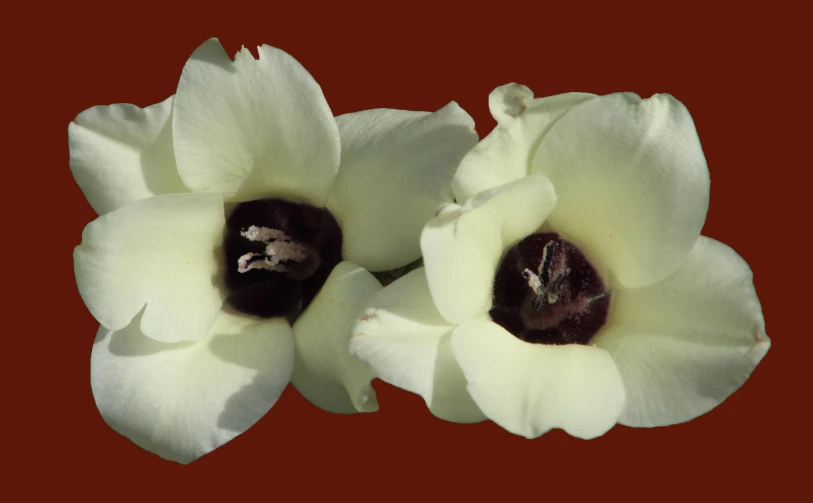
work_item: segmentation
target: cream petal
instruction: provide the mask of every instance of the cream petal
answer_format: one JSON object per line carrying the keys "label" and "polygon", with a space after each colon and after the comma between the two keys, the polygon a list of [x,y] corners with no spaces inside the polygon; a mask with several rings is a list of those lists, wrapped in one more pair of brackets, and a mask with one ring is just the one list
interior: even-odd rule
{"label": "cream petal", "polygon": [[176,194],[159,196],[134,202],[104,215],[87,225],[83,232],[82,243],[74,250],[74,268],[78,289],[91,314],[104,326],[113,331],[124,329],[138,313],[145,309],[139,328],[148,336],[162,343],[201,339],[208,333],[223,302],[223,293],[220,287],[220,249],[225,222],[222,198],[217,194]]}
{"label": "cream petal", "polygon": [[593,340],[595,344],[607,350],[615,359],[627,390],[627,404],[621,419],[621,423],[632,426],[659,426],[685,422],[705,413],[718,405],[743,385],[770,347],[750,268],[732,249],[712,239],[701,237],[685,262],[675,273],[663,281],[646,287],[615,292],[611,308],[610,324]]}
{"label": "cream petal", "polygon": [[486,418],[474,403],[466,390],[466,382],[451,350],[451,334],[454,328],[442,318],[433,304],[423,268],[418,268],[392,283],[376,294],[367,302],[365,315],[356,323],[350,343],[350,352],[369,364],[381,380],[422,396],[433,414],[445,420],[464,423],[481,421]]}
{"label": "cream petal", "polygon": [[557,346],[525,343],[495,323],[485,320],[471,320],[457,328],[451,337],[454,354],[467,380],[469,393],[486,416],[510,432],[530,438],[538,437],[553,428],[561,428],[573,436],[588,439],[603,435],[617,422],[624,405],[624,388],[615,364],[607,352],[596,347],[572,344]]}
{"label": "cream petal", "polygon": [[174,144],[178,169],[185,184],[194,191],[220,192],[229,203],[276,196],[320,206],[324,205],[339,165],[340,147],[338,128],[320,88],[312,77],[293,57],[278,49],[264,45],[258,48],[259,59],[255,60],[245,47],[231,60],[216,39],[209,39],[194,52],[183,69],[175,100],[173,126]]}
{"label": "cream petal", "polygon": [[443,317],[451,323],[458,323],[485,314],[491,307],[494,277],[503,252],[520,240],[539,229],[556,203],[556,195],[550,182],[545,177],[529,176],[478,194],[460,208],[445,211],[426,225],[421,236],[421,247],[430,290],[436,306]]}
{"label": "cream petal", "polygon": [[348,344],[354,322],[363,314],[362,304],[381,288],[381,284],[371,273],[351,262],[343,261],[335,267],[318,294],[293,326],[296,354],[292,383],[301,394],[312,403],[325,410],[336,413],[375,412],[378,408],[377,398],[371,384],[374,374],[367,365],[349,353]]}
{"label": "cream petal", "polygon": [[173,97],[144,109],[128,104],[116,104],[108,106],[96,106],[82,112],[69,124],[68,131],[71,170],[76,181],[93,209],[100,215],[104,214],[129,203],[157,195],[188,192],[177,172],[172,144],[171,120]]}
{"label": "cream petal", "polygon": [[328,206],[341,225],[343,233],[343,256],[371,271],[391,270],[412,262],[420,257],[419,237],[422,228],[433,216],[441,203],[453,201],[448,186],[461,158],[478,142],[472,118],[454,102],[434,113],[383,109],[369,110],[337,117],[342,145],[342,161]]}
{"label": "cream petal", "polygon": [[541,142],[533,159],[532,172],[550,177],[560,201],[549,218],[549,224],[564,237],[578,246],[588,259],[598,267],[613,286],[632,287],[647,285],[664,278],[683,262],[700,234],[708,208],[709,192],[709,175],[702,149],[691,116],[681,103],[669,95],[656,95],[644,101],[634,94],[612,94],[587,101],[574,108],[553,125]]}
{"label": "cream petal", "polygon": [[596,96],[586,93],[569,93],[534,99],[531,90],[525,86],[513,83],[498,87],[489,96],[490,111],[499,124],[482,141],[463,158],[452,182],[452,189],[458,202],[464,203],[475,194],[525,176],[530,172],[532,155],[540,142],[552,125],[575,106]]}
{"label": "cream petal", "polygon": [[112,331],[100,327],[91,357],[91,388],[101,415],[112,428],[141,447],[171,461],[188,463],[226,443],[256,423],[275,403],[290,379],[293,365],[293,342],[290,328],[284,319],[260,320],[221,311],[207,337],[201,341],[169,344],[159,342],[140,333],[138,318],[122,330]]}

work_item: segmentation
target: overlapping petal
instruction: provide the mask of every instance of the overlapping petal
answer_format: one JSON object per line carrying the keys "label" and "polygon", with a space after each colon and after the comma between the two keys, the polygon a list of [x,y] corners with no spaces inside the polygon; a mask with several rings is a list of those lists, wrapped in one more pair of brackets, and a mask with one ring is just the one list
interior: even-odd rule
{"label": "overlapping petal", "polygon": [[525,86],[513,83],[498,87],[489,95],[489,107],[498,124],[485,138],[464,157],[451,185],[458,202],[463,203],[479,192],[498,186],[529,174],[533,155],[540,142],[552,125],[575,106],[596,96],[588,93],[569,93],[534,99],[532,91]]}
{"label": "overlapping petal", "polygon": [[704,156],[692,119],[685,106],[669,95],[656,95],[643,101],[635,94],[611,94],[589,100],[575,107],[553,124],[540,143],[532,161],[532,172],[546,175],[552,182],[560,200],[549,218],[550,225],[564,237],[577,245],[592,263],[608,273],[613,286],[636,287],[653,283],[673,272],[685,259],[700,234],[707,213],[709,197],[709,175]]}
{"label": "overlapping petal", "polygon": [[350,343],[350,352],[370,365],[378,377],[384,381],[422,396],[432,413],[446,420],[467,423],[481,421],[486,418],[474,403],[466,390],[465,379],[452,353],[451,336],[454,326],[444,320],[432,302],[424,269],[418,268],[395,281],[373,296],[366,304],[366,312],[353,329],[353,336]]}
{"label": "overlapping petal", "polygon": [[92,315],[105,327],[114,331],[124,329],[139,312],[144,311],[139,328],[149,337],[162,342],[173,342],[201,339],[208,333],[223,302],[220,271],[221,261],[219,253],[225,221],[223,203],[220,194],[174,194],[144,199],[121,207],[94,220],[83,231],[82,242],[74,251],[75,275],[80,294]]}
{"label": "overlapping petal", "polygon": [[293,362],[293,341],[290,328],[284,319],[260,320],[225,312],[220,313],[207,337],[201,341],[169,344],[158,342],[140,332],[138,318],[122,330],[112,331],[100,327],[91,357],[91,386],[100,414],[111,427],[141,447],[169,460],[188,463],[224,444],[249,428],[265,414],[277,400],[290,379]]}
{"label": "overlapping petal", "polygon": [[510,432],[530,438],[537,437],[553,428],[561,428],[573,436],[588,439],[602,435],[616,423],[623,409],[625,395],[623,383],[611,356],[604,350],[593,346],[575,345],[556,346],[526,343],[491,321],[477,319],[468,321],[457,328],[452,335],[452,349],[467,381],[469,392],[480,409],[492,420]]}
{"label": "overlapping petal", "polygon": [[494,276],[504,250],[538,229],[556,205],[556,195],[551,184],[546,178],[534,175],[519,179],[494,189],[482,192],[457,209],[448,209],[427,224],[421,236],[421,245],[430,291],[439,312],[449,323],[459,323],[486,313],[491,307]]}
{"label": "overlapping petal", "polygon": [[617,363],[627,391],[627,403],[620,422],[632,426],[659,426],[684,422],[706,413],[743,385],[770,347],[759,301],[756,295],[750,268],[730,247],[708,238],[701,237],[687,259],[674,274],[663,281],[643,288],[619,291],[614,294],[610,324],[594,340],[595,344],[609,352]]}
{"label": "overlapping petal", "polygon": [[281,50],[264,45],[258,48],[259,59],[255,60],[247,49],[240,50],[232,61],[215,38],[199,46],[184,67],[175,97],[173,128],[175,155],[180,176],[191,191],[220,192],[227,201],[242,201],[270,197],[279,197],[321,206],[325,204],[339,164],[340,142],[336,123],[319,86],[308,72],[293,58]]}
{"label": "overlapping petal", "polygon": [[363,305],[372,295],[381,289],[381,285],[371,273],[351,262],[345,261],[335,267],[320,291],[305,311],[296,321],[293,327],[296,351],[296,357],[292,383],[300,393],[312,403],[328,411],[338,413],[371,412],[378,410],[378,404],[371,382],[375,376],[367,365],[349,354],[348,346],[354,322],[362,315]]}
{"label": "overlapping petal", "polygon": [[344,238],[344,257],[372,271],[390,270],[407,264],[420,257],[419,238],[422,227],[434,214],[441,203],[453,201],[448,185],[461,159],[477,142],[473,119],[453,102],[434,113],[383,109],[369,110],[337,117],[342,146],[341,166],[328,206],[341,224]]}
{"label": "overlapping petal", "polygon": [[172,143],[171,123],[173,98],[171,97],[161,103],[144,108],[126,104],[93,107],[80,113],[68,127],[71,172],[94,210],[100,215],[107,213],[126,204],[156,195],[188,192],[176,169]]}

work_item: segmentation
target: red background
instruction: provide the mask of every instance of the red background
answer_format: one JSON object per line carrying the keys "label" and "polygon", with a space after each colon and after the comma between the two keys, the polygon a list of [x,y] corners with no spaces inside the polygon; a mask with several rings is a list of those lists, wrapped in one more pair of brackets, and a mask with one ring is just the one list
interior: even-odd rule
{"label": "red background", "polygon": [[[806,16],[781,2],[730,10],[680,3],[563,8],[535,1],[533,7],[505,1],[455,6],[377,3],[366,7],[319,7],[317,2],[295,2],[282,8],[272,2],[181,5],[166,1],[57,6],[32,2],[4,9],[3,175],[12,178],[3,190],[4,262],[7,277],[4,316],[4,457],[13,470],[5,469],[3,492],[91,500],[160,500],[177,496],[192,500],[255,498],[270,501],[298,499],[407,500],[419,499],[580,501],[595,498],[651,501],[787,499],[800,488],[810,456],[810,417],[802,411],[810,397],[810,327],[801,316],[809,313],[810,249],[804,244],[809,228],[810,113],[809,47],[802,53]],[[270,413],[246,434],[185,468],[141,450],[108,428],[96,411],[89,385],[89,354],[97,326],[80,299],[74,283],[71,254],[84,225],[95,216],[69,174],[66,126],[79,112],[93,105],[128,101],[143,107],[173,95],[183,64],[194,48],[210,36],[218,36],[229,52],[267,42],[293,54],[319,81],[335,114],[377,107],[434,110],[454,99],[475,118],[481,138],[493,127],[486,100],[493,87],[512,81],[527,84],[539,96],[569,91],[671,93],[687,105],[695,120],[712,175],[711,207],[704,233],[734,247],[752,266],[773,347],[745,386],[714,411],[687,424],[648,430],[618,426],[599,439],[583,442],[557,430],[531,442],[508,433],[489,422],[464,427],[432,418],[419,397],[376,381],[382,411],[370,415],[334,416],[311,406],[290,387]]]}

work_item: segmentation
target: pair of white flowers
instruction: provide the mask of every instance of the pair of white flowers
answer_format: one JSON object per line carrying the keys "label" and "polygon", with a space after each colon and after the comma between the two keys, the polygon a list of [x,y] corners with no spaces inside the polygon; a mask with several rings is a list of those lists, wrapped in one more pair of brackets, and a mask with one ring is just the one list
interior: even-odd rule
{"label": "pair of white flowers", "polygon": [[[526,87],[510,83],[493,91],[488,104],[499,125],[479,143],[471,117],[453,102],[435,113],[379,109],[333,117],[319,86],[294,58],[275,48],[260,46],[258,60],[243,48],[232,61],[214,38],[201,45],[185,64],[175,96],[143,110],[127,104],[90,108],[69,125],[70,163],[75,179],[99,217],[87,226],[73,256],[80,295],[100,325],[91,356],[91,390],[105,422],[138,445],[165,458],[186,464],[223,444],[250,427],[272,407],[289,381],[315,405],[332,412],[375,411],[378,406],[371,382],[375,377],[421,395],[434,415],[454,422],[494,421],[511,432],[532,438],[557,427],[583,439],[601,435],[614,425],[651,426],[681,423],[709,411],[743,384],[770,346],[749,268],[729,247],[700,235],[708,206],[710,178],[690,114],[671,96],[565,94],[536,100]],[[372,273],[404,268],[422,257],[424,265],[383,287]],[[523,267],[510,262],[529,249],[534,258]]]}

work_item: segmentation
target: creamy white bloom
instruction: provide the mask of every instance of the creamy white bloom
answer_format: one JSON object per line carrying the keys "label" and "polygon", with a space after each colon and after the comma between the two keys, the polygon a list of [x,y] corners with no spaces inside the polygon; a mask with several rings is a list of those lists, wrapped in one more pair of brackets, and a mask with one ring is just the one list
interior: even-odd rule
{"label": "creamy white bloom", "polygon": [[[440,203],[452,201],[449,184],[460,159],[477,141],[472,119],[453,102],[435,113],[380,109],[333,117],[319,86],[305,69],[287,53],[269,46],[258,47],[259,59],[243,48],[232,61],[215,38],[202,44],[185,64],[175,96],[144,109],[129,105],[96,106],[81,113],[69,127],[70,165],[75,179],[99,217],[86,228],[74,255],[76,282],[88,309],[101,325],[91,355],[91,385],[97,405],[107,424],[140,446],[170,460],[187,463],[225,443],[254,424],[271,408],[290,379],[304,396],[329,411],[346,413],[377,410],[370,369],[347,353],[350,326],[362,314],[361,303],[382,286],[369,271],[387,271],[420,258],[419,234]],[[293,326],[281,317],[264,318],[242,314],[230,307],[224,279],[224,225],[239,204],[269,197],[329,210],[343,232],[341,260]],[[284,259],[303,262],[307,250],[280,231],[258,227],[241,234],[245,239],[259,242],[265,262],[249,266],[250,256],[239,258],[240,273],[264,267],[285,270]]]}
{"label": "creamy white bloom", "polygon": [[[657,95],[644,101],[634,94],[593,95],[577,93],[534,99],[528,87],[512,84],[497,88],[490,96],[490,109],[499,125],[463,159],[452,183],[458,204],[447,205],[426,226],[420,239],[425,265],[374,294],[353,330],[350,351],[369,364],[384,381],[422,395],[434,415],[463,423],[491,419],[513,433],[532,438],[556,427],[583,439],[602,435],[616,423],[644,427],[682,423],[713,409],[743,384],[770,347],[749,266],[729,247],[700,235],[708,208],[709,178],[705,160],[691,117],[685,107],[671,96]],[[582,276],[577,287],[601,285],[604,294],[557,305],[569,274],[582,273],[574,263],[550,262],[564,242],[573,244],[601,280],[592,284]],[[526,267],[513,290],[502,290],[503,264],[518,256],[520,245],[558,234],[562,241],[548,243]],[[601,320],[580,344],[570,339],[545,345],[528,337],[573,319],[579,321],[568,337]],[[518,318],[496,319],[507,292],[532,299]],[[607,303],[606,318],[572,318],[588,313],[598,298]]]}

